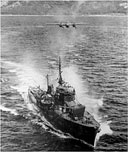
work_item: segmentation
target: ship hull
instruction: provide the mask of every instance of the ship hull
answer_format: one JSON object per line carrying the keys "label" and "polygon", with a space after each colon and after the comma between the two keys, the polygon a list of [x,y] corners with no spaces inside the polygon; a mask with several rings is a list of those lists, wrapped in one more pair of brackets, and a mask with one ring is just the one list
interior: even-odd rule
{"label": "ship hull", "polygon": [[95,139],[97,132],[97,130],[93,127],[92,127],[85,125],[80,124],[74,121],[72,121],[68,119],[62,115],[57,112],[59,111],[52,109],[54,108],[48,108],[47,106],[39,104],[41,103],[37,101],[33,95],[29,92],[28,96],[30,101],[37,106],[40,110],[40,111],[44,116],[47,120],[48,121],[57,129],[63,131],[64,133],[68,133],[72,136],[87,143],[91,146],[93,147],[94,145]]}
{"label": "ship hull", "polygon": [[79,124],[64,118],[59,115],[54,111],[51,110],[47,111],[43,111],[42,109],[42,112],[45,117],[55,128],[60,130],[66,133],[68,133],[72,136],[89,144],[91,144],[91,146],[94,146],[95,139],[96,135],[97,134],[95,129],[92,127],[90,127],[82,125]]}

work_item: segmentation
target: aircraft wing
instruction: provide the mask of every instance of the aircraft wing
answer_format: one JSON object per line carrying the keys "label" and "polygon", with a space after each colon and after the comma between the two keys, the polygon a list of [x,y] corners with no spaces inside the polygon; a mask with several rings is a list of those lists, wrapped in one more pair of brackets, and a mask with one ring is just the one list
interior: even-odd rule
{"label": "aircraft wing", "polygon": [[59,25],[59,23],[46,23],[46,25]]}
{"label": "aircraft wing", "polygon": [[74,23],[72,24],[79,25],[88,25],[85,23]]}

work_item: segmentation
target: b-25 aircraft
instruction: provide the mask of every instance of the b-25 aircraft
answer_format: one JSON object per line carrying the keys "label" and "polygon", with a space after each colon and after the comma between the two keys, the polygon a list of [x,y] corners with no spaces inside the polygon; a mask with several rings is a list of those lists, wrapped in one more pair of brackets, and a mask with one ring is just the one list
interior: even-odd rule
{"label": "b-25 aircraft", "polygon": [[72,23],[64,22],[66,23],[60,22],[62,23],[48,23],[45,25],[52,25],[50,26],[57,25],[62,28],[68,28],[72,27],[77,28],[77,25],[85,25],[85,23]]}

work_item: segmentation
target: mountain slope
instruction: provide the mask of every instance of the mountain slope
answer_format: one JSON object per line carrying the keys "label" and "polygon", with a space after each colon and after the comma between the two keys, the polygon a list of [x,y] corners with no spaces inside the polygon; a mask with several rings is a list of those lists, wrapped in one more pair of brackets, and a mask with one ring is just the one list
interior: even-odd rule
{"label": "mountain slope", "polygon": [[29,1],[31,0],[22,1],[16,0],[18,1],[10,1],[4,0],[1,4],[1,13],[4,14],[13,14],[36,15],[71,15],[75,14],[76,15],[95,14],[107,14],[120,13],[127,14],[127,10],[128,6],[127,1],[87,1],[38,1]]}

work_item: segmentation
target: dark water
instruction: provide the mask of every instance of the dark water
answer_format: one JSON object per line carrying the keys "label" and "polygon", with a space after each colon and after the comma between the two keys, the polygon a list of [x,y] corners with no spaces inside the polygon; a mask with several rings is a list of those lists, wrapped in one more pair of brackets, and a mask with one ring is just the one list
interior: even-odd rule
{"label": "dark water", "polygon": [[123,27],[119,27],[115,25],[109,27],[109,19],[107,19],[107,26],[82,26],[75,29],[62,29],[58,27],[37,27],[27,27],[23,26],[15,27],[2,27],[2,42],[1,81],[2,86],[1,91],[1,150],[4,151],[47,151],[51,150],[56,151],[68,151],[66,150],[75,151],[89,151],[90,149],[87,145],[83,144],[77,140],[73,139],[61,132],[48,127],[48,123],[38,110],[38,113],[35,106],[30,103],[27,97],[27,90],[29,86],[35,86],[39,85],[43,88],[46,88],[46,79],[45,77],[47,73],[50,75],[50,79],[55,85],[58,74],[58,56],[61,56],[62,60],[63,78],[76,88],[77,98],[82,104],[86,105],[87,109],[93,114],[96,119],[101,125],[101,131],[97,136],[95,151],[127,151],[127,70],[127,29]]}

